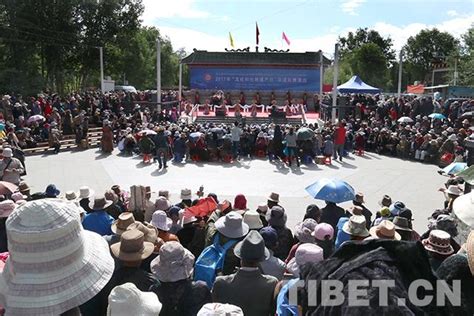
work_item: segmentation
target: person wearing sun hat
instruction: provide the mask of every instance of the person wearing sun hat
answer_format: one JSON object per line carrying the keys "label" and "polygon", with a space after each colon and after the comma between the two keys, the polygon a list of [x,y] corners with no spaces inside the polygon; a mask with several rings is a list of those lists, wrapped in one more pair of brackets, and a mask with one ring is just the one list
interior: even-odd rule
{"label": "person wearing sun hat", "polygon": [[371,227],[369,231],[370,234],[372,238],[377,239],[397,240],[401,240],[401,238],[400,234],[396,231],[396,227],[395,226],[391,221],[387,220],[383,220],[381,223],[376,226]]}
{"label": "person wearing sun hat", "polygon": [[349,234],[352,241],[359,241],[364,239],[370,235],[370,234],[366,227],[366,221],[364,216],[362,215],[354,215],[349,218],[349,219],[344,225],[342,229],[345,233]]}
{"label": "person wearing sun hat", "polygon": [[111,245],[110,249],[114,257],[120,261],[120,267],[114,271],[110,284],[111,288],[129,282],[133,283],[136,287],[142,291],[146,291],[156,282],[156,278],[150,273],[144,270],[140,267],[143,260],[149,257],[153,252],[155,247],[153,243],[145,240],[145,234],[137,229],[129,229],[122,233],[120,237],[120,242]]}
{"label": "person wearing sun hat", "polygon": [[160,282],[156,284],[150,289],[156,294],[164,306],[160,315],[195,315],[203,305],[212,301],[211,297],[210,290],[204,282],[200,281],[193,281],[194,262],[195,258],[191,252],[183,247],[179,242],[171,241],[166,243],[160,248],[159,255],[150,264],[152,272]]}
{"label": "person wearing sun hat", "polygon": [[207,303],[209,304],[206,304],[201,308],[197,314],[197,316],[244,316],[244,314],[241,308],[237,306],[229,304],[211,303]]}
{"label": "person wearing sun hat", "polygon": [[240,307],[246,316],[273,315],[275,311],[274,300],[274,294],[278,281],[274,276],[263,275],[259,269],[259,263],[263,261],[270,256],[270,254],[261,235],[256,231],[251,231],[243,240],[236,244],[233,253],[241,260],[240,267],[235,274],[224,276],[218,276],[214,284],[212,292],[214,302],[232,304]]}
{"label": "person wearing sun hat", "polygon": [[87,186],[81,186],[79,190],[79,196],[78,198],[80,206],[87,212],[85,213],[90,213],[91,211],[89,205],[91,201],[90,200],[94,195],[96,193]]}
{"label": "person wearing sun hat", "polygon": [[158,231],[158,236],[165,242],[172,241],[176,241],[180,242],[176,235],[172,234],[169,232],[172,224],[172,221],[167,215],[164,211],[159,210],[154,212],[151,221],[151,225],[153,225]]}
{"label": "person wearing sun hat", "polygon": [[332,255],[334,251],[334,230],[330,224],[324,223],[321,223],[317,224],[314,230],[313,235],[315,237],[316,243],[319,246],[323,249],[324,253],[324,257],[325,259]]}
{"label": "person wearing sun hat", "polygon": [[301,222],[296,224],[295,231],[295,239],[299,241],[292,246],[288,255],[285,261],[286,265],[293,258],[299,246],[305,243],[315,243],[316,241],[313,235],[315,227],[318,223],[313,219],[309,218]]}
{"label": "person wearing sun hat", "polygon": [[286,264],[281,260],[273,255],[273,249],[275,249],[278,243],[278,235],[275,229],[269,226],[261,228],[259,232],[264,240],[265,246],[269,251],[270,257],[260,263],[260,268],[263,274],[273,276],[279,280],[282,280],[286,269]]}
{"label": "person wearing sun hat", "polygon": [[244,213],[243,218],[244,222],[248,225],[250,230],[258,230],[262,228],[263,226],[263,224],[257,211],[248,211]]}
{"label": "person wearing sun hat", "polygon": [[84,228],[88,230],[93,231],[103,236],[112,235],[111,226],[114,220],[105,210],[109,206],[112,204],[112,201],[107,201],[104,196],[100,197],[97,197],[88,205],[92,212],[85,215],[82,223]]}
{"label": "person wearing sun hat", "polygon": [[[228,242],[232,240],[240,240],[248,234],[249,230],[249,226],[244,222],[242,217],[239,213],[232,211],[221,217],[215,222],[215,227],[216,231],[210,238],[213,244],[217,240],[219,241],[219,245],[223,246]],[[233,250],[236,245],[235,242],[226,252],[224,259],[224,264],[222,270],[222,274],[228,275],[234,272],[235,267],[238,267],[240,263],[239,259],[235,255]]]}
{"label": "person wearing sun hat", "polygon": [[459,314],[468,315],[474,315],[474,231],[471,231],[466,242],[458,253],[452,255],[444,260],[436,271],[438,278],[447,282],[449,286],[453,286],[453,281],[461,280],[461,304]]}
{"label": "person wearing sun hat", "polygon": [[393,219],[393,223],[395,226],[396,231],[400,234],[401,238],[401,240],[408,241],[416,241],[420,240],[420,236],[411,228],[409,222],[406,218],[399,216],[395,216]]}
{"label": "person wearing sun hat", "polygon": [[18,185],[21,180],[21,175],[24,171],[24,168],[20,161],[17,158],[13,157],[13,153],[11,148],[3,148],[3,150],[0,154],[0,157],[4,158],[0,161],[0,180],[12,183]]}
{"label": "person wearing sun hat", "polygon": [[373,220],[372,226],[376,226],[382,222],[383,220],[387,220],[390,218],[391,214],[390,210],[389,208],[384,206],[384,208],[383,206],[377,214],[379,216]]}
{"label": "person wearing sun hat", "polygon": [[284,209],[280,206],[273,206],[269,213],[268,224],[272,227],[277,231],[278,237],[279,242],[277,246],[274,250],[274,256],[282,260],[286,259],[291,249],[294,244],[294,239],[292,231],[286,226],[287,216]]}
{"label": "person wearing sun hat", "polygon": [[223,200],[218,203],[217,208],[217,209],[212,212],[207,220],[206,226],[205,229],[205,245],[206,247],[212,244],[213,242],[213,238],[216,232],[215,222],[220,218],[224,216],[233,210],[231,202],[227,200]]}
{"label": "person wearing sun hat", "polygon": [[113,288],[108,298],[107,316],[129,316],[133,315],[140,316],[154,316],[159,315],[162,308],[162,305],[157,297],[154,293],[141,291],[132,283],[126,283]]}
{"label": "person wearing sun hat", "polygon": [[429,256],[430,263],[433,271],[436,271],[443,261],[454,253],[454,249],[451,245],[451,236],[447,232],[440,230],[434,229],[429,232],[428,238],[422,240],[422,243]]}
{"label": "person wearing sun hat", "polygon": [[304,264],[309,263],[316,263],[324,260],[324,252],[322,248],[314,244],[309,243],[305,243],[298,247],[295,253],[295,257],[290,260],[287,264],[287,269],[293,276],[298,278],[300,269]]}
{"label": "person wearing sun hat", "polygon": [[[114,262],[107,247],[107,243],[96,233],[84,230],[81,225],[76,205],[57,199],[43,199],[25,203],[13,212],[7,221],[7,230],[10,256],[0,277],[0,294],[3,305],[8,315],[59,315],[67,312],[79,314],[79,306],[82,314],[84,308],[97,296],[110,280],[114,269]],[[101,308],[95,310],[96,314],[105,314],[106,305]]]}
{"label": "person wearing sun hat", "polygon": [[6,222],[11,213],[17,208],[17,204],[11,200],[5,200],[0,202],[0,253],[3,252],[8,252],[8,243],[6,227]]}

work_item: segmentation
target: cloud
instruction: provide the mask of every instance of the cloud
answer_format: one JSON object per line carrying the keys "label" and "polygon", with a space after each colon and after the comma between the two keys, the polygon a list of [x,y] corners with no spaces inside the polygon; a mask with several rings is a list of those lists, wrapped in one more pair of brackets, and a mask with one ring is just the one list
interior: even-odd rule
{"label": "cloud", "polygon": [[367,0],[343,0],[340,6],[343,12],[344,12],[350,15],[358,15],[358,13],[356,11],[357,8],[363,4]]}
{"label": "cloud", "polygon": [[455,10],[449,10],[448,12],[447,10],[447,15],[451,17],[454,17],[458,15],[457,11]]}
{"label": "cloud", "polygon": [[402,26],[397,26],[383,22],[378,22],[374,24],[372,28],[379,32],[383,37],[391,37],[394,43],[394,47],[397,51],[400,50],[410,36],[413,36],[423,29],[429,29],[436,28],[441,31],[449,33],[458,38],[468,30],[474,20],[474,14],[466,16],[461,16],[432,25],[420,23],[414,23]]}
{"label": "cloud", "polygon": [[195,0],[180,0],[166,1],[165,5],[163,1],[153,0],[143,0],[143,4],[145,8],[143,16],[143,20],[146,25],[153,25],[158,19],[163,18],[200,18],[198,19],[206,18],[210,16],[209,12],[200,10],[196,8],[194,4]]}

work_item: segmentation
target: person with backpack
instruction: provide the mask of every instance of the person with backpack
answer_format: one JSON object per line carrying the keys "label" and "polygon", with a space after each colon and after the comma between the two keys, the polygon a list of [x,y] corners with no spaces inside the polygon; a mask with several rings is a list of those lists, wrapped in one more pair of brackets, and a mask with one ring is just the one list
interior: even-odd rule
{"label": "person with backpack", "polygon": [[213,242],[210,246],[206,247],[198,258],[195,265],[195,280],[204,280],[211,289],[217,275],[228,275],[234,272],[235,268],[240,266],[240,259],[234,254],[233,250],[238,241],[245,237],[249,231],[249,226],[243,222],[242,216],[234,210],[224,216],[219,218],[215,223],[216,232],[212,238]]}
{"label": "person with backpack", "polygon": [[210,291],[204,282],[200,281],[195,282],[192,279],[194,260],[195,257],[179,243],[175,241],[166,242],[160,249],[159,254],[151,263],[151,270],[155,277],[160,281],[151,287],[151,291],[157,295],[162,305],[161,316],[173,316],[177,315],[184,316],[189,316],[196,315],[203,305],[212,301]]}
{"label": "person with backpack", "polygon": [[232,252],[240,259],[241,267],[237,272],[231,275],[217,277],[212,290],[212,294],[214,302],[231,304],[241,307],[245,316],[266,316],[275,314],[275,295],[278,291],[276,289],[278,281],[275,277],[262,274],[259,267],[259,263],[269,258],[270,254],[261,235],[256,231],[251,231],[245,239],[237,244]]}

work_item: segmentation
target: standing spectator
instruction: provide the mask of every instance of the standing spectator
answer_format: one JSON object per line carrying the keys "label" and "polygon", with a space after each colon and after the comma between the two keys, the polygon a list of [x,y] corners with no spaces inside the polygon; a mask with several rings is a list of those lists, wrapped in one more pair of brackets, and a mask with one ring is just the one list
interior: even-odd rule
{"label": "standing spectator", "polygon": [[288,164],[291,168],[291,164],[294,156],[295,160],[296,158],[296,163],[299,168],[300,164],[297,151],[297,147],[296,138],[297,140],[296,134],[293,127],[290,127],[288,134],[287,133],[284,139],[286,143],[286,148],[288,159]]}
{"label": "standing spectator", "polygon": [[337,128],[335,129],[334,134],[334,159],[336,160],[339,155],[339,159],[342,163],[343,154],[344,150],[344,146],[346,139],[346,130],[343,122],[340,122]]}
{"label": "standing spectator", "polygon": [[13,157],[12,150],[11,148],[4,148],[1,154],[0,153],[0,158],[3,158],[0,163],[0,180],[9,182],[18,185],[20,182],[20,176],[25,171],[21,163],[18,159]]}
{"label": "standing spectator", "polygon": [[231,130],[232,150],[234,160],[235,159],[237,159],[239,154],[240,148],[240,138],[243,133],[242,129],[238,126],[240,124],[237,122],[238,121],[234,122],[234,125]]}
{"label": "standing spectator", "polygon": [[165,168],[166,170],[167,166],[167,159],[169,144],[167,136],[164,133],[164,128],[160,126],[157,133],[154,137],[153,140],[155,144],[155,148],[156,152],[155,160],[158,160],[159,165],[159,169]]}

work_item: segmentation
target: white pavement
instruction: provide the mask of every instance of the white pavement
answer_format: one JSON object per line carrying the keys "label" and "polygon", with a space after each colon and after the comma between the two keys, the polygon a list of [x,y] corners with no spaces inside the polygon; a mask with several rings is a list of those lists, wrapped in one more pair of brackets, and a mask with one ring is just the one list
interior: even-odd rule
{"label": "white pavement", "polygon": [[[153,192],[163,189],[169,189],[172,202],[178,202],[180,189],[187,187],[196,192],[200,185],[204,185],[205,193],[215,192],[220,200],[226,198],[233,202],[234,195],[241,193],[247,197],[249,209],[256,209],[259,202],[264,202],[270,192],[279,192],[282,204],[288,213],[288,227],[293,228],[295,224],[303,218],[306,206],[313,203],[323,207],[323,202],[312,199],[303,189],[319,178],[326,177],[334,177],[342,179],[351,184],[356,190],[364,193],[367,207],[374,213],[380,209],[378,202],[384,194],[388,194],[395,200],[401,200],[413,211],[415,229],[422,233],[426,230],[427,218],[435,209],[443,205],[443,195],[437,191],[447,179],[437,174],[437,166],[404,161],[368,153],[363,157],[353,156],[341,163],[333,161],[333,166],[303,166],[299,169],[295,167],[291,169],[279,164],[272,164],[264,160],[245,160],[232,164],[189,163],[184,165],[169,164],[168,170],[157,171],[157,165],[143,165],[140,157],[120,157],[115,151],[113,155],[105,156],[95,149],[85,151],[63,152],[58,155],[36,156],[26,157],[28,175],[24,178],[32,188],[32,192],[43,191],[48,183],[55,183],[63,193],[69,190],[78,190],[79,186],[88,185],[97,192],[103,192],[114,184],[119,184],[126,189],[135,184],[150,185]],[[350,207],[350,202],[341,205]]]}

